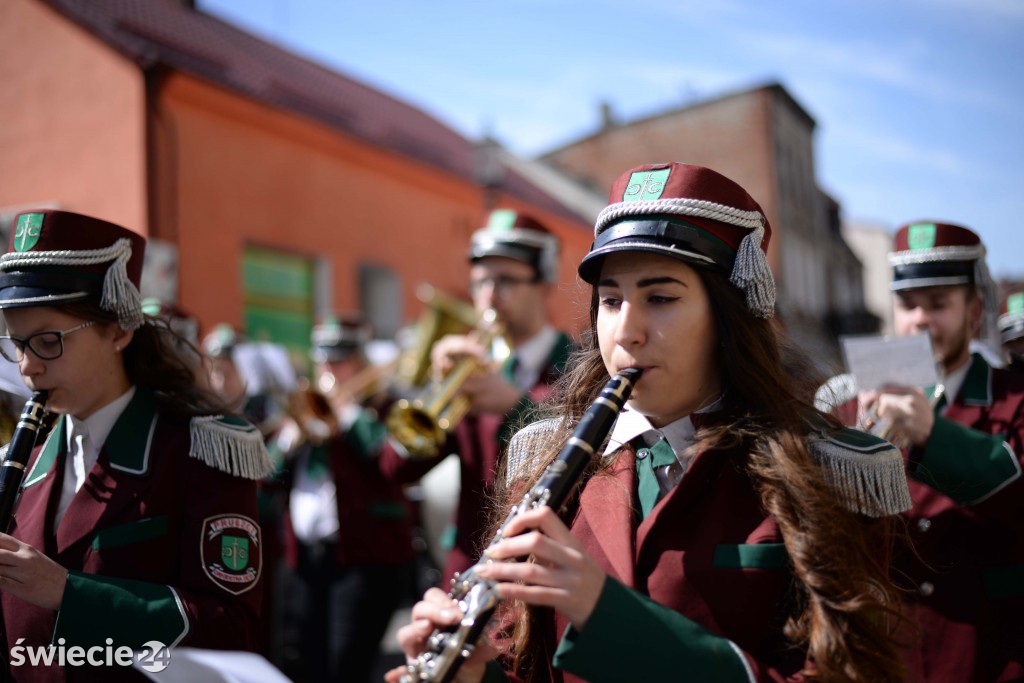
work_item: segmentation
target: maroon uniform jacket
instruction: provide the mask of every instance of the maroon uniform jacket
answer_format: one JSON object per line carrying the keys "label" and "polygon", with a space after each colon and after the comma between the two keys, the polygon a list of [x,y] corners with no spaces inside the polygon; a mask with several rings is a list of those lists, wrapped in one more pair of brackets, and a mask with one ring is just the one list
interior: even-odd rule
{"label": "maroon uniform jacket", "polygon": [[[1024,375],[990,367],[982,356],[975,354],[960,391],[942,415],[945,400],[936,405],[936,422],[926,447],[909,449],[904,453],[913,508],[905,514],[909,535],[919,559],[909,551],[896,558],[898,579],[902,578],[909,595],[908,614],[920,627],[920,634],[906,654],[912,681],[944,683],[1024,680],[1024,481],[1021,477],[1021,458],[1024,451]],[[848,425],[856,421],[856,400],[841,405],[840,416]]]}
{"label": "maroon uniform jacket", "polygon": [[508,416],[488,415],[468,415],[456,428],[437,457],[422,459],[409,459],[400,454],[390,442],[385,446],[381,455],[382,467],[387,477],[402,483],[417,481],[450,454],[457,453],[460,460],[460,492],[454,520],[455,536],[453,547],[449,551],[441,585],[446,586],[455,572],[463,572],[475,563],[488,539],[484,538],[490,523],[490,506],[493,499],[496,472],[499,466],[499,458],[505,447],[504,439],[511,435],[512,427],[530,407],[547,397],[571,350],[571,343],[567,335],[561,334],[545,369],[519,407]]}
{"label": "maroon uniform jacket", "polygon": [[[189,420],[160,413],[151,395],[139,389],[116,422],[81,490],[74,496],[55,535],[51,529],[62,484],[66,446],[65,419],[59,420],[46,441],[32,456],[11,535],[44,552],[70,572],[60,611],[44,610],[3,592],[2,603],[8,650],[18,644],[28,649],[60,643],[66,647],[141,648],[148,641],[205,648],[251,650],[258,648],[262,538],[257,520],[256,482],[215,469],[189,454],[193,444]],[[10,667],[16,681],[143,680],[140,673],[124,667],[33,666],[25,653],[22,665]],[[241,430],[262,442],[252,426],[228,421],[222,426]]]}
{"label": "maroon uniform jacket", "polygon": [[[383,438],[383,425],[362,416],[347,432],[334,437],[324,444],[336,490],[339,530],[335,548],[335,561],[339,567],[378,565],[398,565],[412,562],[415,554],[412,542],[412,509],[400,486],[382,475],[378,456]],[[296,540],[290,522],[286,526],[289,563],[297,567]],[[295,451],[289,458],[293,463],[297,462],[299,453]],[[297,447],[301,449],[314,448],[308,443]],[[373,433],[377,428],[381,430],[380,434]]]}
{"label": "maroon uniform jacket", "polygon": [[[646,518],[640,520],[635,451],[628,445],[623,447],[608,473],[590,477],[583,490],[570,530],[609,577],[586,628],[578,632],[557,612],[546,611],[544,660],[552,664],[547,677],[557,682],[685,680],[748,683],[756,681],[803,681],[800,670],[806,666],[805,653],[784,640],[783,625],[794,610],[793,575],[779,527],[764,511],[759,495],[744,470],[745,452],[715,451],[701,453],[693,460],[681,481],[661,499]],[[850,434],[849,443],[834,442],[839,461],[847,457],[853,470],[859,468],[855,461],[872,460],[889,470],[886,483],[908,504],[897,452],[885,441]]]}

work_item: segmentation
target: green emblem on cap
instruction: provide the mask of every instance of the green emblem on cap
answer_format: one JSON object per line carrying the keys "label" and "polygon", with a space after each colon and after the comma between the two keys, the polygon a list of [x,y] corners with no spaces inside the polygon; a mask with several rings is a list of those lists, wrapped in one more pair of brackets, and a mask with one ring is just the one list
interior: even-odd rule
{"label": "green emblem on cap", "polygon": [[937,228],[934,223],[917,223],[909,226],[907,238],[909,250],[916,250],[932,248],[935,244]]}
{"label": "green emblem on cap", "polygon": [[1007,299],[1007,313],[1013,315],[1019,315],[1024,314],[1024,293],[1013,293]]}
{"label": "green emblem on cap", "polygon": [[14,246],[15,251],[22,252],[31,250],[38,242],[43,224],[44,214],[40,213],[28,213],[18,216],[17,223],[15,227]]}
{"label": "green emblem on cap", "polygon": [[239,571],[245,568],[249,562],[249,539],[236,536],[230,536],[225,534],[221,538],[222,559],[225,567],[235,571]]}
{"label": "green emblem on cap", "polygon": [[669,176],[671,168],[657,170],[636,172],[632,174],[622,197],[622,202],[655,200],[660,198],[665,189],[665,184]]}
{"label": "green emblem on cap", "polygon": [[514,210],[508,209],[497,209],[491,212],[486,229],[493,232],[507,232],[513,229],[517,218],[517,214]]}

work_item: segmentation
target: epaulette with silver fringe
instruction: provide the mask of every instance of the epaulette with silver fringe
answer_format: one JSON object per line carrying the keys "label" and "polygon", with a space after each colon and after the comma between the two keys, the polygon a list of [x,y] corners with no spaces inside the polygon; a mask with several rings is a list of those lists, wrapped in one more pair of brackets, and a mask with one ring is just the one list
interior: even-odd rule
{"label": "epaulette with silver fringe", "polygon": [[846,507],[855,512],[873,517],[879,517],[901,513],[912,506],[901,452],[889,442],[859,430],[846,428],[837,433],[822,434],[813,437],[810,444],[812,455],[821,467],[826,480],[831,484]]}
{"label": "epaulette with silver fringe", "polygon": [[254,480],[260,480],[272,473],[274,469],[260,431],[250,423],[237,417],[221,415],[192,417],[190,428],[191,443],[189,454],[209,466],[232,475]]}
{"label": "epaulette with silver fringe", "polygon": [[528,424],[518,431],[510,440],[506,454],[506,484],[529,471],[531,466],[530,462],[535,456],[553,443],[559,434],[559,425],[562,421],[557,418],[548,418]]}
{"label": "epaulette with silver fringe", "polygon": [[[880,517],[901,513],[912,506],[901,452],[888,442],[861,431],[847,428],[835,433],[819,433],[811,438],[810,447],[812,455],[821,468],[826,481],[835,489],[843,505],[852,511],[872,517]],[[520,430],[510,441],[507,452],[507,483],[529,471],[531,459],[561,435],[560,419],[554,418],[532,423]]]}

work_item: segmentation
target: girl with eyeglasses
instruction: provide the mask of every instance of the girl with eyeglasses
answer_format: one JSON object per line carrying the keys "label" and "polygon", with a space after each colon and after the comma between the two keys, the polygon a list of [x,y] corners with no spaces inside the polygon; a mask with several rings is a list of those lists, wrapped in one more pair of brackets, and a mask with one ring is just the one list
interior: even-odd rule
{"label": "girl with eyeglasses", "polygon": [[[39,210],[17,215],[7,253],[0,257],[0,302],[8,332],[0,340],[0,355],[17,365],[30,390],[48,392],[46,407],[56,418],[47,437],[38,441],[26,468],[20,502],[11,528],[0,534],[0,599],[13,680],[59,680],[59,666],[19,666],[18,654],[49,646],[143,650],[146,643],[229,649],[257,648],[263,540],[257,519],[256,483],[270,468],[260,433],[244,421],[224,415],[220,401],[196,385],[197,358],[182,354],[167,322],[143,314],[139,292],[145,238],[119,226],[75,213]],[[129,668],[105,661],[100,670],[81,674],[115,681],[132,673]]]}

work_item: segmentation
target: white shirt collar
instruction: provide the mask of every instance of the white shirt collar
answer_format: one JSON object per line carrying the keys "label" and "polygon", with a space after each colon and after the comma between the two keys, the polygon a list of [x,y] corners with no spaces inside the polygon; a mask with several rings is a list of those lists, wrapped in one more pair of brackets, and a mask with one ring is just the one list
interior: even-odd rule
{"label": "white shirt collar", "polygon": [[[653,427],[645,416],[629,408],[628,403],[619,415],[613,428],[605,454],[610,455],[635,438],[642,435],[648,445],[654,445],[662,436],[666,439],[678,456],[692,444],[695,429],[690,416],[683,417],[659,429]],[[695,412],[700,413],[711,412],[718,409],[722,401],[721,396],[715,401]]]}
{"label": "white shirt collar", "polygon": [[68,452],[73,452],[74,436],[79,433],[88,435],[89,443],[97,453],[104,443],[114,425],[135,394],[136,389],[133,385],[123,394],[94,413],[84,420],[68,415],[68,423],[67,438]]}
{"label": "white shirt collar", "polygon": [[550,325],[545,325],[536,335],[514,349],[513,352],[518,362],[515,373],[515,383],[521,391],[529,391],[538,380],[545,367],[558,338],[558,332]]}

